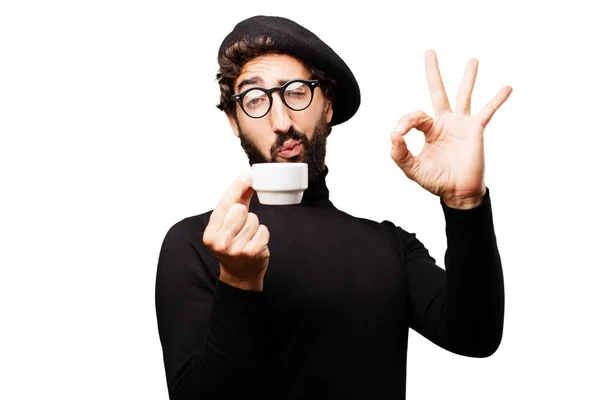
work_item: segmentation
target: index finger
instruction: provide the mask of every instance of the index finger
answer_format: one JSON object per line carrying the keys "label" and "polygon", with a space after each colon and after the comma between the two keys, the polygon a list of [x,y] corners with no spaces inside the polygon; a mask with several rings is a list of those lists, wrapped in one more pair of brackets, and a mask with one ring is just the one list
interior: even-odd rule
{"label": "index finger", "polygon": [[246,173],[239,176],[233,183],[223,196],[211,214],[209,224],[214,224],[214,228],[217,230],[220,228],[229,208],[236,203],[240,203],[248,207],[253,193],[251,186],[252,179],[250,173]]}

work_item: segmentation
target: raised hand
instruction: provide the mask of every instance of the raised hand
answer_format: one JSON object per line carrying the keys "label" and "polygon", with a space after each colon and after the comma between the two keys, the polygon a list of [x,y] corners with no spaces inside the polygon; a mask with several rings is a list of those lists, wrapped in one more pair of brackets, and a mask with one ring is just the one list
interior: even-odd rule
{"label": "raised hand", "polygon": [[203,242],[208,247],[220,263],[220,280],[238,288],[257,291],[261,290],[270,255],[268,246],[269,232],[265,225],[260,224],[256,214],[249,212],[249,204],[254,192],[251,186],[251,178],[249,174],[242,174],[229,188],[211,214],[210,219],[203,236]]}
{"label": "raised hand", "polygon": [[[436,55],[432,49],[425,54],[426,74],[435,115],[435,119],[420,110],[408,114],[402,117],[391,134],[392,147],[391,156],[409,179],[413,180],[430,192],[440,197],[448,206],[465,209],[475,207],[481,203],[486,191],[484,176],[484,145],[483,136],[484,130],[494,114],[508,98],[512,91],[510,86],[503,87],[475,116],[471,115],[471,98],[478,68],[478,61],[472,58],[468,63],[456,99],[455,111],[451,109],[438,66]],[[425,137],[425,143],[420,153],[416,157],[409,151],[403,136],[414,128],[423,132]]]}

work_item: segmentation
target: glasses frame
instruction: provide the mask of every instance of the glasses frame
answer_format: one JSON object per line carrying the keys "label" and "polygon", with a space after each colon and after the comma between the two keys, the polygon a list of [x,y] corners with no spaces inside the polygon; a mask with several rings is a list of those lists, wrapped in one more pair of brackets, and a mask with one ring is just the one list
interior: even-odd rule
{"label": "glasses frame", "polygon": [[[231,95],[231,100],[239,104],[243,112],[250,118],[258,119],[263,117],[268,114],[272,106],[273,102],[272,93],[278,92],[283,103],[290,109],[294,111],[301,111],[309,107],[312,103],[315,88],[320,86],[319,80],[292,79],[281,86],[276,86],[269,89],[261,87],[251,87],[238,94]],[[286,102],[284,93],[286,88],[290,85],[299,82],[306,84],[310,90],[311,94],[310,100],[306,106],[300,109],[293,108]],[[257,116],[250,115],[245,109],[243,105],[243,99],[246,94],[253,90],[259,90],[265,93],[269,99],[269,106],[264,114]]]}

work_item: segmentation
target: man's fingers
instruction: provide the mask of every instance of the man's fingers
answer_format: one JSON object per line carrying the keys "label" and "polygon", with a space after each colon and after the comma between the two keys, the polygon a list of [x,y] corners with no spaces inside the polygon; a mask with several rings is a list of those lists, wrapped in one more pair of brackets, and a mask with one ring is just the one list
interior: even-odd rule
{"label": "man's fingers", "polygon": [[242,195],[240,199],[239,203],[243,204],[247,209],[249,208],[251,199],[254,193],[254,189],[252,187],[248,187]]}
{"label": "man's fingers", "polygon": [[420,110],[418,110],[405,115],[399,120],[393,132],[397,132],[401,135],[404,135],[414,128],[419,130],[423,132],[427,130],[431,125],[433,123],[433,119],[424,112]]}
{"label": "man's fingers", "polygon": [[410,179],[413,179],[415,172],[414,170],[417,162],[415,158],[408,148],[404,137],[408,132],[414,128],[423,132],[427,132],[435,122],[431,117],[421,110],[417,110],[402,117],[397,124],[391,134],[392,147],[391,156],[396,163]]}
{"label": "man's fingers", "polygon": [[248,251],[262,258],[269,258],[270,256],[268,245],[270,234],[267,227],[261,223],[258,228],[252,239],[248,243],[247,247]]}
{"label": "man's fingers", "polygon": [[392,135],[392,145],[391,156],[398,166],[403,170],[406,175],[410,178],[411,173],[413,166],[415,162],[415,158],[408,148],[406,143],[402,134],[397,131],[393,131],[391,137]]}
{"label": "man's fingers", "polygon": [[234,239],[240,232],[243,228],[247,220],[248,215],[248,211],[246,207],[240,203],[236,203],[230,207],[225,217],[221,226],[217,231],[216,237],[218,237],[217,242],[213,244],[217,247],[216,251],[223,251],[229,247]]}
{"label": "man's fingers", "polygon": [[259,221],[257,215],[253,213],[248,213],[246,221],[244,225],[237,235],[233,240],[235,247],[240,249],[244,248],[247,244],[253,237],[257,231],[259,226]]}
{"label": "man's fingers", "polygon": [[229,209],[233,204],[240,203],[248,207],[250,199],[252,196],[253,190],[251,187],[251,173],[246,173],[239,176],[233,183],[223,196],[211,214],[209,224],[211,229],[215,231],[219,230]]}
{"label": "man's fingers", "polygon": [[473,91],[478,69],[478,65],[479,63],[477,59],[471,59],[467,64],[464,75],[459,88],[456,101],[455,112],[470,115],[471,105],[471,100]]}
{"label": "man's fingers", "polygon": [[432,48],[426,52],[425,57],[426,75],[431,97],[432,103],[436,117],[439,117],[444,112],[451,111],[450,105],[448,99],[439,69],[436,53]]}
{"label": "man's fingers", "polygon": [[508,98],[512,92],[512,87],[506,86],[499,91],[483,108],[476,116],[480,121],[481,125],[485,128],[495,113],[500,107]]}

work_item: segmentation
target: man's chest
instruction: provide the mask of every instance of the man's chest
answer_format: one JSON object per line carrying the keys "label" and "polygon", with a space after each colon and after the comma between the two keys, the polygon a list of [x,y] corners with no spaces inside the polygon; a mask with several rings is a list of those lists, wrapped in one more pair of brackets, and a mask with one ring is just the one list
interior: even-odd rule
{"label": "man's chest", "polygon": [[397,247],[401,244],[392,242],[389,236],[376,224],[338,216],[329,217],[316,213],[308,215],[289,213],[261,217],[270,231],[269,249],[271,255],[264,283],[265,294],[275,315],[285,318],[315,319],[316,324],[352,324],[364,323],[364,319],[398,317],[404,305],[403,269]]}

